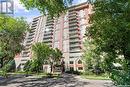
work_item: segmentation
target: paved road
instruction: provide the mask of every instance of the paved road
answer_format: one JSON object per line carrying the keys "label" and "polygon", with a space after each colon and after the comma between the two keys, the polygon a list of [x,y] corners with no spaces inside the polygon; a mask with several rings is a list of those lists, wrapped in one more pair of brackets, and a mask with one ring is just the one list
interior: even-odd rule
{"label": "paved road", "polygon": [[65,74],[60,78],[37,78],[33,76],[27,77],[22,77],[24,76],[12,78],[8,79],[8,81],[1,83],[0,82],[0,87],[113,87],[111,86],[110,85],[111,81],[105,80],[89,80],[80,78],[80,76],[76,76],[67,74]]}

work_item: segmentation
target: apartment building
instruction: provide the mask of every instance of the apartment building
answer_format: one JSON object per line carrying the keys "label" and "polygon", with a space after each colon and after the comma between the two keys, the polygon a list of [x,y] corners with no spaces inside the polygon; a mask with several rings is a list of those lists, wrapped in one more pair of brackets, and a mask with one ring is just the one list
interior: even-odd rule
{"label": "apartment building", "polygon": [[66,13],[57,18],[52,18],[48,16],[40,16],[33,19],[31,26],[31,30],[28,32],[24,42],[25,49],[22,51],[20,55],[15,58],[17,67],[21,67],[22,68],[27,60],[29,60],[31,57],[32,52],[31,51],[31,46],[37,42],[43,42],[45,43],[51,47],[55,48],[59,48],[63,53],[64,60],[65,62],[65,66],[66,70],[76,70],[83,71],[84,69],[83,60],[82,62],[83,47],[84,49],[83,45],[86,28],[89,27],[89,20],[90,16],[92,13],[92,7],[90,4],[86,3],[82,3],[82,4],[71,6]]}

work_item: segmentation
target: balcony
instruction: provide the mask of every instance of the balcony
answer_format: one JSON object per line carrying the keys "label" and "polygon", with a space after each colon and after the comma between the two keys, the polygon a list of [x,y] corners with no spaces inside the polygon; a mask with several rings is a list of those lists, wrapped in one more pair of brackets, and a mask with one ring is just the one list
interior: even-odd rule
{"label": "balcony", "polygon": [[25,54],[26,55],[31,51],[27,50],[24,50],[22,53],[23,56]]}
{"label": "balcony", "polygon": [[80,39],[78,38],[74,39],[72,39],[68,42],[72,43],[75,42],[80,42]]}
{"label": "balcony", "polygon": [[71,27],[73,28],[69,28],[70,33],[71,32],[76,31],[78,30],[79,32],[79,28],[77,27]]}
{"label": "balcony", "polygon": [[22,55],[22,57],[29,57],[29,55]]}
{"label": "balcony", "polygon": [[34,38],[34,36],[30,36],[26,39],[29,40]]}
{"label": "balcony", "polygon": [[72,35],[80,33],[78,32],[80,31],[77,30],[69,32],[69,35]]}
{"label": "balcony", "polygon": [[37,22],[39,19],[38,18],[34,18],[33,21],[33,22]]}
{"label": "balcony", "polygon": [[44,31],[44,35],[49,34],[51,35],[53,31],[54,30],[50,30],[48,31]]}
{"label": "balcony", "polygon": [[28,33],[34,33],[35,31],[36,30],[32,30]]}
{"label": "balcony", "polygon": [[52,39],[47,39],[42,41],[45,43],[52,43]]}
{"label": "balcony", "polygon": [[54,34],[51,32],[49,33],[44,33],[44,37],[48,36],[52,36]]}
{"label": "balcony", "polygon": [[69,15],[73,14],[77,14],[77,12],[75,11],[69,11]]}
{"label": "balcony", "polygon": [[46,26],[51,26],[55,24],[52,23],[47,23]]}
{"label": "balcony", "polygon": [[37,28],[35,27],[34,27],[29,30],[35,30]]}
{"label": "balcony", "polygon": [[82,50],[79,48],[71,48],[70,51],[70,53],[78,53]]}
{"label": "balcony", "polygon": [[54,18],[49,16],[48,15],[47,20],[52,20]]}
{"label": "balcony", "polygon": [[78,19],[78,16],[70,16],[69,19],[69,21],[76,19]]}
{"label": "balcony", "polygon": [[28,46],[32,45],[31,41],[30,43],[26,43],[26,46]]}
{"label": "balcony", "polygon": [[24,50],[28,50],[32,47],[29,46],[25,46]]}
{"label": "balcony", "polygon": [[44,39],[52,39],[52,36],[44,36],[43,40]]}
{"label": "balcony", "polygon": [[52,19],[48,20],[47,19],[46,23],[54,23],[54,20]]}
{"label": "balcony", "polygon": [[55,28],[54,27],[54,25],[45,26],[48,28],[51,29]]}
{"label": "balcony", "polygon": [[31,28],[33,28],[37,26],[38,25],[32,25]]}
{"label": "balcony", "polygon": [[30,43],[34,40],[30,39],[29,39],[25,42],[28,43]]}
{"label": "balcony", "polygon": [[37,25],[37,21],[35,22],[33,22],[32,25]]}
{"label": "balcony", "polygon": [[35,35],[35,33],[31,33],[27,36],[31,36]]}
{"label": "balcony", "polygon": [[79,38],[79,36],[80,35],[76,34],[68,37],[70,38],[68,39],[72,39]]}
{"label": "balcony", "polygon": [[73,48],[80,47],[80,43],[75,43],[77,44],[70,44],[70,48]]}
{"label": "balcony", "polygon": [[78,20],[74,19],[76,20],[72,19],[74,20],[69,20],[69,24],[78,23]]}

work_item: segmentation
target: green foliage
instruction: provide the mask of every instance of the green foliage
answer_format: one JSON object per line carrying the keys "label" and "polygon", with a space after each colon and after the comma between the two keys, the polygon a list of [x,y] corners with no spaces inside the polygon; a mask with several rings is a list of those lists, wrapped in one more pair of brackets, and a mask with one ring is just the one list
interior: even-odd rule
{"label": "green foliage", "polygon": [[25,72],[35,72],[39,73],[42,68],[42,65],[46,63],[51,65],[53,68],[54,63],[59,64],[60,60],[61,57],[62,59],[62,52],[58,49],[57,48],[55,49],[50,48],[49,46],[43,43],[39,42],[40,43],[37,43],[32,46],[33,56],[32,61],[29,61],[25,64],[24,69]]}
{"label": "green foliage", "polygon": [[65,11],[69,4],[71,4],[72,0],[20,0],[21,2],[22,3],[23,3],[26,8],[29,9],[37,8],[39,11],[45,14],[47,13],[52,16],[57,16],[62,13],[65,12]]}
{"label": "green foliage", "polygon": [[30,71],[31,67],[31,62],[33,61],[28,60],[25,64],[23,70],[28,73]]}
{"label": "green foliage", "polygon": [[117,86],[117,84],[120,85],[125,85],[123,86],[127,85],[125,86],[130,85],[130,71],[118,70],[114,69],[112,73],[111,72],[110,77]]}
{"label": "green foliage", "polygon": [[7,64],[2,67],[0,75],[5,76],[3,77],[7,77],[7,75],[8,77],[7,72],[15,71],[15,61],[14,60],[10,60]]}
{"label": "green foliage", "polygon": [[32,46],[33,55],[33,59],[38,59],[39,61],[39,63],[40,61],[42,65],[45,61],[46,60],[49,58],[52,51],[49,46],[43,43],[37,43]]}
{"label": "green foliage", "polygon": [[103,58],[99,56],[97,55],[99,55],[98,52],[96,52],[95,48],[97,47],[93,44],[92,44],[91,40],[87,39],[86,39],[84,44],[85,50],[82,60],[83,58],[85,65],[85,71],[89,72],[87,73],[92,73],[99,74],[103,73],[103,66],[102,68]]}
{"label": "green foliage", "polygon": [[[130,67],[130,15],[129,17],[130,11],[130,1],[128,0],[95,0],[94,4],[93,2],[94,8],[94,14],[92,14],[91,18],[91,22],[92,24],[90,28],[86,34],[91,40],[92,44],[95,46],[94,53],[98,53],[98,56],[104,58],[103,61],[103,66],[106,71],[110,74],[111,79],[113,79],[116,84],[123,85],[129,85],[130,79],[128,79],[128,74],[130,71],[130,69],[127,67]],[[115,69],[114,63],[119,63],[122,70],[121,71],[116,68]],[[128,63],[124,63],[124,61],[126,62]]]}
{"label": "green foliage", "polygon": [[21,44],[24,38],[24,34],[27,29],[28,29],[28,25],[24,19],[22,18],[15,18],[5,15],[1,15],[0,13],[0,58],[1,68],[5,63],[5,62],[9,61],[9,60],[14,58],[17,53],[20,53],[21,49],[22,51],[23,46]]}

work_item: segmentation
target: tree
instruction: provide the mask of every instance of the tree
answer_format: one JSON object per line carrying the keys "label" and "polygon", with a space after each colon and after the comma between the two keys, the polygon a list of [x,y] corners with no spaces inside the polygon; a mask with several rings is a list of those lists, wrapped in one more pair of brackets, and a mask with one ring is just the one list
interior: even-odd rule
{"label": "tree", "polygon": [[[96,47],[96,51],[94,51],[99,53],[99,56],[103,55],[105,59],[104,64],[106,64],[107,70],[110,74],[112,79],[114,80],[116,84],[123,85],[130,85],[130,78],[129,80],[130,74],[129,76],[130,70],[130,15],[129,17],[130,11],[130,1],[128,0],[96,0],[93,4],[94,6],[93,11],[94,9],[94,14],[92,14],[91,19],[92,26],[88,30],[88,34],[86,31],[86,34],[87,36],[92,38],[93,39],[92,42]],[[113,63],[119,63],[121,66],[122,70],[113,69]],[[119,73],[121,74],[117,74],[117,72]]]}
{"label": "tree", "polygon": [[102,73],[103,71],[102,65],[103,61],[103,58],[99,56],[97,55],[100,55],[96,52],[95,48],[97,47],[93,44],[92,43],[90,39],[86,38],[85,42],[84,43],[84,48],[85,46],[83,57],[84,63],[85,61],[84,65],[85,63],[85,68],[86,74],[89,73],[87,74],[92,73],[98,74],[97,75]]}
{"label": "tree", "polygon": [[52,49],[52,57],[53,61],[57,64],[59,64],[60,61],[62,57],[62,53],[57,47],[56,49]]}
{"label": "tree", "polygon": [[37,43],[32,46],[33,56],[34,59],[38,59],[41,63],[42,64],[44,64],[45,60],[49,60],[48,59],[51,53],[51,50],[49,46],[41,42]]}
{"label": "tree", "polygon": [[52,68],[55,66],[57,66],[62,65],[60,63],[62,56],[62,52],[57,48],[55,49],[51,49],[51,54],[50,58],[49,62],[50,60],[51,69],[51,73],[52,73],[54,69]]}
{"label": "tree", "polygon": [[26,21],[25,22],[23,18],[15,18],[5,15],[0,15],[0,63],[2,68],[3,66],[3,65],[15,57],[16,54],[20,53],[23,47],[22,44],[21,44],[24,38],[25,32],[28,28],[28,25]]}
{"label": "tree", "polygon": [[68,4],[71,4],[72,0],[20,0],[22,4],[23,3],[27,9],[31,9],[36,8],[41,12],[45,14],[47,13],[52,16],[57,16],[62,13],[65,12],[66,8],[70,5]]}
{"label": "tree", "polygon": [[32,46],[33,55],[33,59],[32,62],[34,63],[31,64],[32,70],[30,71],[35,71],[40,72],[40,70],[43,64],[47,61],[49,64],[50,58],[49,60],[52,50],[49,46],[41,42],[39,42],[35,44]]}
{"label": "tree", "polygon": [[34,65],[32,66],[36,66],[34,67],[38,69],[39,68],[39,71],[41,67],[39,67],[37,66],[41,66],[47,62],[47,63],[51,65],[51,73],[53,71],[54,63],[59,63],[59,62],[62,57],[62,52],[58,49],[57,48],[55,49],[51,48],[47,45],[44,43],[41,42],[37,43],[32,46],[33,56],[33,62],[36,62],[32,64]]}

